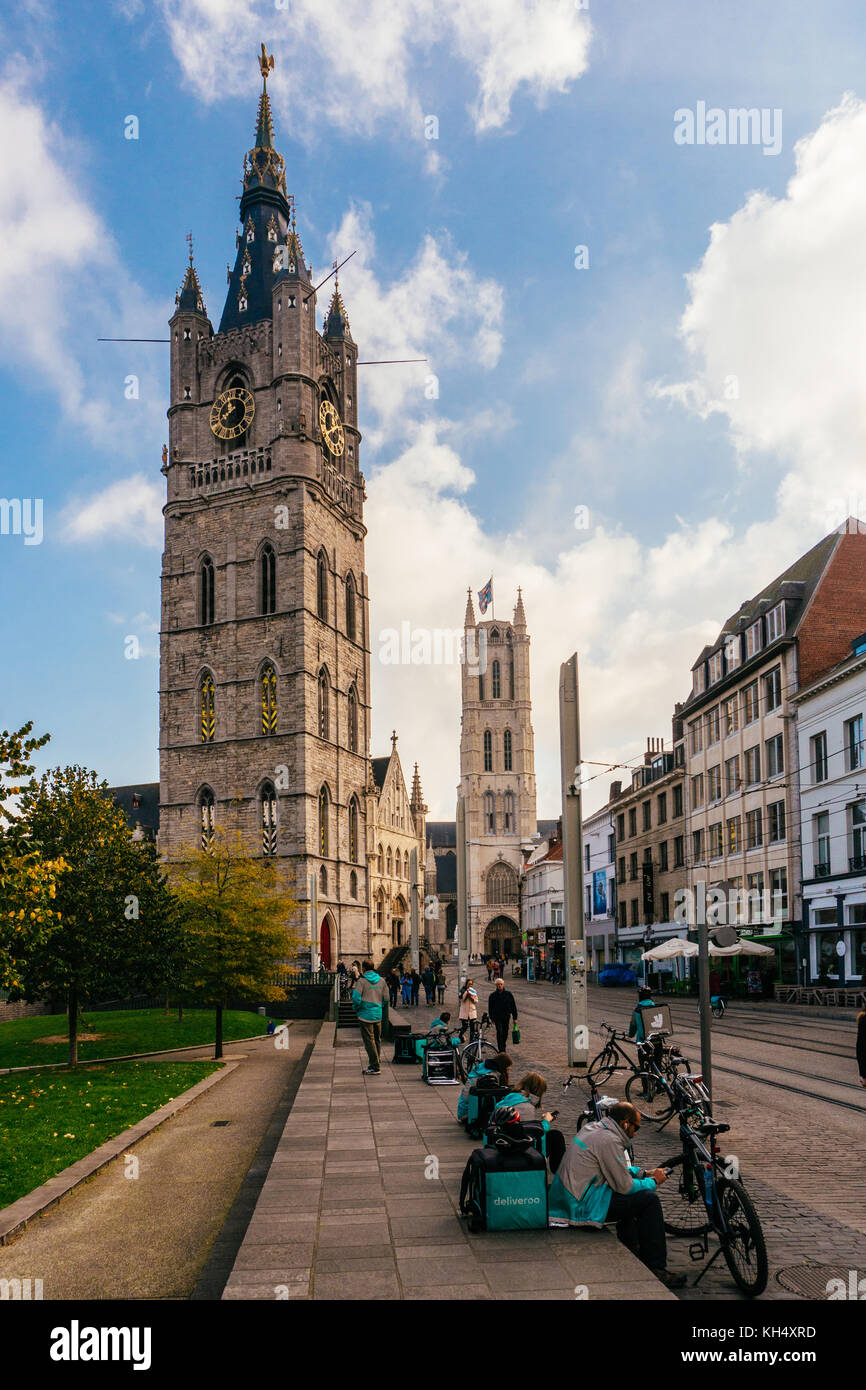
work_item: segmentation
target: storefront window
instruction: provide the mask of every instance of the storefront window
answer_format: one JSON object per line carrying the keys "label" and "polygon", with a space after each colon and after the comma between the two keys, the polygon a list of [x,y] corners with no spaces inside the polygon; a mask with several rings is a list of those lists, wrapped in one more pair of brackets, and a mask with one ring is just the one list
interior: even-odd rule
{"label": "storefront window", "polygon": [[852,975],[861,980],[866,979],[866,927],[860,927],[851,932],[851,945],[852,949],[851,962]]}

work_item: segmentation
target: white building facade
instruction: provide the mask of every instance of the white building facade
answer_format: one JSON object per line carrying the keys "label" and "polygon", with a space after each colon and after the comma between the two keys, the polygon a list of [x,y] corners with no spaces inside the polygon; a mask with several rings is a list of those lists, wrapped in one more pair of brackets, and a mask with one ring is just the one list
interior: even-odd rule
{"label": "white building facade", "polygon": [[587,818],[583,824],[585,938],[588,955],[587,966],[597,980],[600,969],[617,959],[616,834],[612,809],[608,804]]}

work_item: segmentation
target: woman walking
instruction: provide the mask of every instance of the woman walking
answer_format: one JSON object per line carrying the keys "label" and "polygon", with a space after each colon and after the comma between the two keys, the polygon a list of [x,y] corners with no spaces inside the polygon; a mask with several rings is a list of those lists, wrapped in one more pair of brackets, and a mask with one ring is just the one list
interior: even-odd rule
{"label": "woman walking", "polygon": [[477,992],[474,988],[472,979],[468,977],[460,999],[459,1017],[461,1022],[460,1029],[461,1042],[464,1038],[467,1027],[469,1028],[470,1041],[474,1040],[477,1030]]}

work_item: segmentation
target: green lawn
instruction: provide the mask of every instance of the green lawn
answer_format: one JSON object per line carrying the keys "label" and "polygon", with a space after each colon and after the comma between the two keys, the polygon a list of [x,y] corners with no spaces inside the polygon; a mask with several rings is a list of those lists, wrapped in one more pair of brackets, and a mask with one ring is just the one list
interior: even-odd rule
{"label": "green lawn", "polygon": [[[216,1016],[213,1010],[185,1010],[183,1021],[178,1023],[176,1010],[166,1016],[161,1009],[132,1011],[84,1012],[79,1028],[79,1061],[149,1052],[196,1044],[213,1044]],[[29,1017],[0,1024],[0,1069],[51,1062],[64,1062],[68,1055],[66,1014]],[[259,1035],[266,1032],[267,1019],[256,1013],[225,1011],[223,1017],[224,1041]],[[83,1040],[83,1034],[99,1034],[95,1040]],[[63,1035],[60,1042],[39,1041]]]}
{"label": "green lawn", "polygon": [[0,1077],[0,1208],[4,1208],[186,1090],[219,1067],[214,1061],[165,1062],[142,1061],[102,1066],[84,1066],[72,1072]]}

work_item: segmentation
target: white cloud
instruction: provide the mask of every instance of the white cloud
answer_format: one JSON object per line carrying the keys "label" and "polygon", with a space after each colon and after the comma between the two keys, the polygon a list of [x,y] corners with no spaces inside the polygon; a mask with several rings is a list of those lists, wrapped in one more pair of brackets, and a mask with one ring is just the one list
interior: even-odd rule
{"label": "white cloud", "polygon": [[140,445],[143,421],[155,428],[164,407],[161,384],[154,369],[140,376],[138,401],[125,400],[124,382],[131,369],[114,344],[97,344],[97,336],[141,334],[142,324],[167,320],[167,306],[150,304],[122,267],[112,238],[73,176],[79,154],[67,135],[52,124],[30,94],[13,61],[0,82],[0,126],[4,133],[4,150],[0,168],[0,359],[32,388],[35,382],[55,393],[65,416],[97,443],[111,447],[114,454]]}
{"label": "white cloud", "polygon": [[732,438],[745,468],[787,466],[789,475],[780,482],[780,505],[786,513],[812,507],[824,514],[826,493],[861,494],[866,434],[863,382],[866,378],[866,279],[863,274],[863,248],[866,243],[866,186],[860,174],[866,162],[866,104],[848,94],[795,149],[796,169],[782,198],[754,192],[728,222],[712,226],[708,251],[688,280],[690,299],[680,325],[693,374],[679,383],[657,388],[657,394],[675,399],[704,416],[717,412],[727,417]]}
{"label": "white cloud", "polygon": [[[375,415],[375,424],[365,429],[366,449],[376,450],[387,440],[407,433],[407,413],[422,408],[427,400],[436,400],[444,410],[438,374],[472,363],[488,368],[497,363],[502,347],[503,292],[493,279],[479,279],[468,265],[466,255],[454,248],[448,236],[427,236],[405,272],[386,286],[380,283],[373,268],[375,248],[370,209],[356,204],[346,213],[331,243],[331,255],[339,260],[356,251],[342,273],[341,285],[354,339],[363,346],[362,360],[429,359],[416,365],[360,368],[364,410]],[[331,287],[321,294],[320,303],[326,309]]]}
{"label": "white cloud", "polygon": [[164,488],[144,475],[139,473],[110,485],[89,500],[70,504],[65,519],[65,538],[74,542],[88,542],[100,537],[118,540],[132,540],[144,546],[157,546],[161,544],[163,531],[162,507]]}
{"label": "white cloud", "polygon": [[270,0],[160,0],[173,49],[189,82],[204,101],[253,91],[252,55],[266,33],[281,65],[271,84],[273,102],[293,133],[309,138],[326,125],[366,134],[386,123],[422,139],[423,120],[439,84],[422,70],[431,51],[441,48],[443,67],[454,52],[473,73],[477,89],[471,112],[479,132],[506,124],[515,94],[524,87],[539,105],[553,92],[562,92],[586,70],[591,32],[589,16],[570,0],[356,0],[294,0],[279,8]]}

